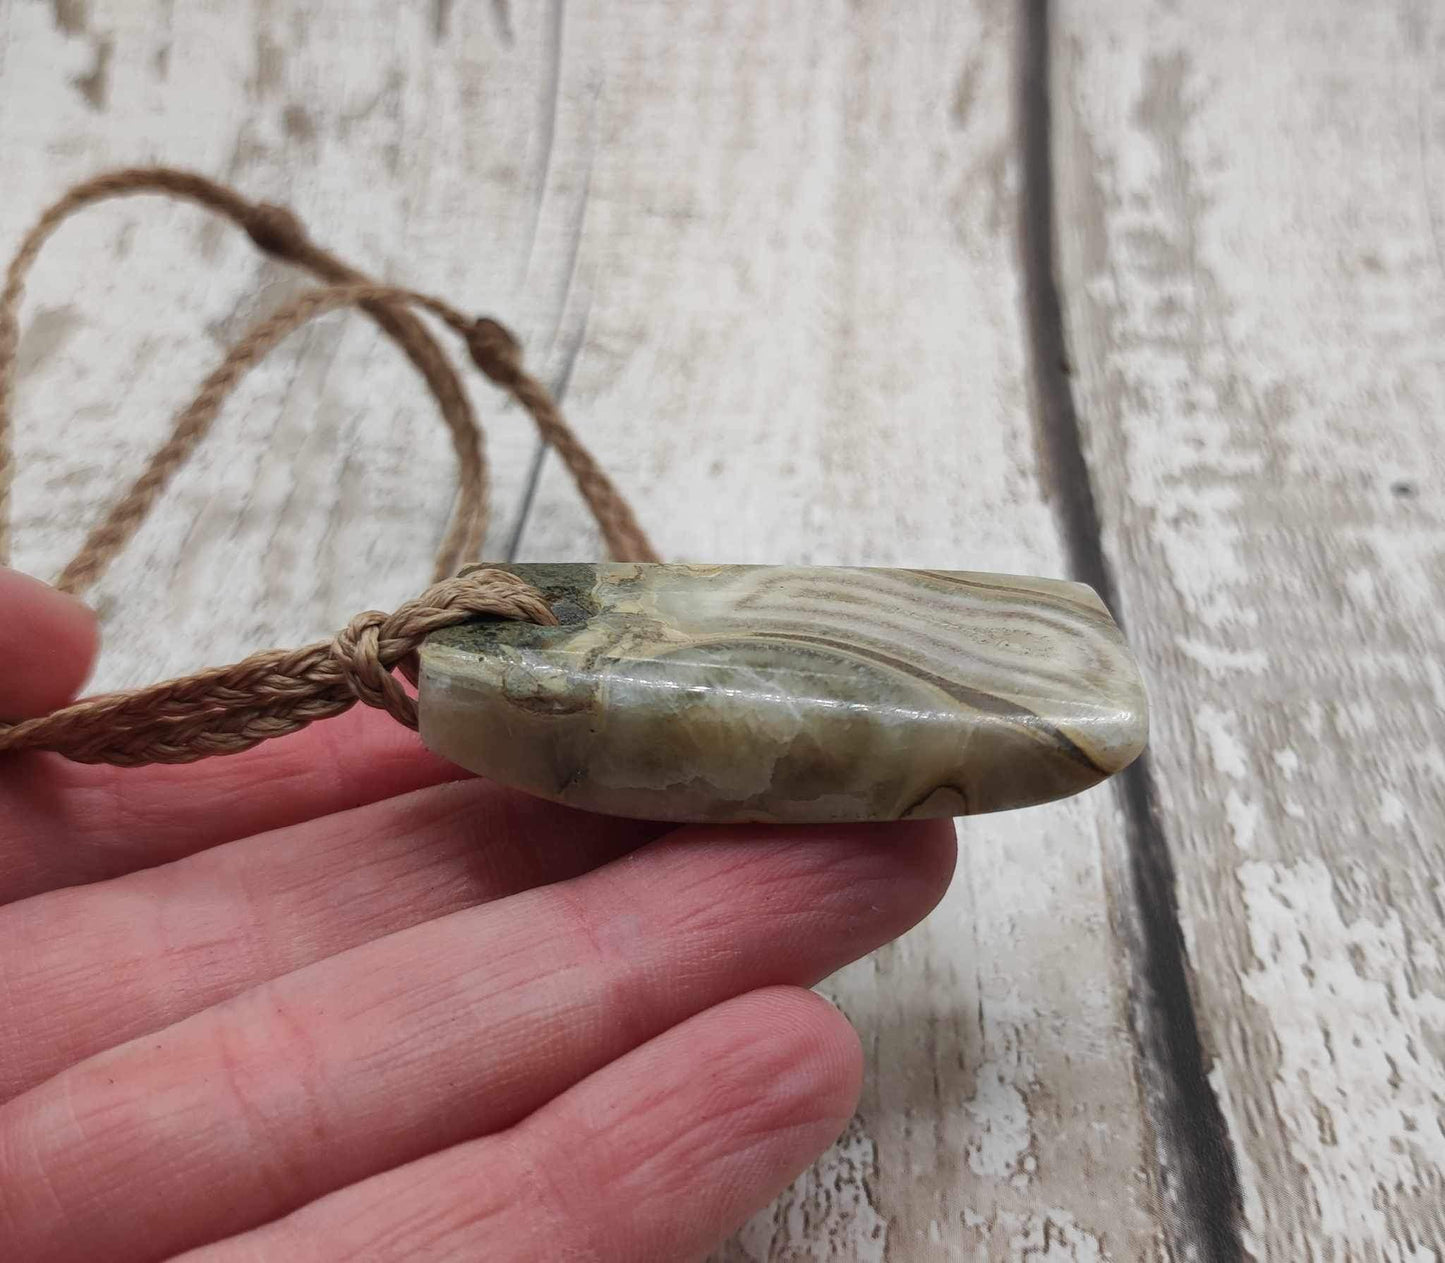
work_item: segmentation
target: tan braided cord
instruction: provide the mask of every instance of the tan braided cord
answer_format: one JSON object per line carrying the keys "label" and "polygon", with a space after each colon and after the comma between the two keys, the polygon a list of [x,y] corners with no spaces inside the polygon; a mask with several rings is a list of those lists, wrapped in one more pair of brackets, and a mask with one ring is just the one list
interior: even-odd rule
{"label": "tan braided cord", "polygon": [[178,468],[203,440],[238,381],[276,345],[311,319],[346,307],[361,307],[405,352],[422,374],[453,439],[460,469],[456,507],[439,548],[433,587],[389,615],[369,610],[331,639],[294,650],[274,650],[147,688],[87,698],[42,717],[0,724],[0,752],[48,749],[79,761],[117,764],[178,763],[246,749],[347,709],[359,700],[416,727],[416,704],[393,672],[406,667],[427,633],[482,615],[554,624],[555,618],[539,593],[509,572],[487,567],[448,579],[462,558],[476,554],[486,530],[488,485],[480,427],[461,383],[442,349],[412,307],[433,315],[462,338],[475,365],[525,409],[568,468],[616,560],[658,559],[629,506],[566,422],[546,388],[524,370],[519,341],[491,317],[472,319],[435,297],[371,279],[311,242],[296,217],[283,208],[250,202],[233,190],[200,176],[167,168],[135,168],[103,175],[74,187],[35,222],[12,259],[0,297],[0,564],[8,560],[10,487],[13,475],[10,410],[24,281],[43,245],[69,215],[94,202],[121,195],[155,193],[199,203],[240,225],[260,249],[310,271],[327,284],[304,293],[252,328],[209,376],[134,484],[93,529],[56,584],[65,591],[78,593],[96,581],[138,528]]}

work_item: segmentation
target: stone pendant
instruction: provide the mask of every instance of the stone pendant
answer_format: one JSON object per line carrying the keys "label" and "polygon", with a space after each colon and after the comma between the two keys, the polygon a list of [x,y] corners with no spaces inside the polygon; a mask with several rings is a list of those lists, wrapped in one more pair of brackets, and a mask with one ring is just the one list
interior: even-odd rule
{"label": "stone pendant", "polygon": [[1092,588],[1058,580],[946,571],[712,565],[602,563],[504,566],[543,591],[561,626],[483,620],[430,635],[420,652],[420,734],[430,749],[474,772],[553,801],[603,813],[678,822],[848,822],[981,813],[1041,803],[1084,790],[1128,765],[1145,747],[1148,718],[1143,683],[1122,634]]}

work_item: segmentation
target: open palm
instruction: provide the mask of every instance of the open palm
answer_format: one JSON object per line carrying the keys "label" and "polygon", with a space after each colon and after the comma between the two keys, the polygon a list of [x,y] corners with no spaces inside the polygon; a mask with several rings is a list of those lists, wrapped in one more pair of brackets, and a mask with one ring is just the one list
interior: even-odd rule
{"label": "open palm", "polygon": [[[953,868],[953,829],[945,822],[854,828],[679,828],[583,815],[461,776],[384,715],[369,711],[336,719],[242,755],[176,768],[85,768],[46,754],[0,758],[0,1258],[17,1260],[203,1260],[680,1259],[701,1254],[764,1204],[836,1137],[853,1109],[862,1068],[858,1041],[841,1015],[803,988],[916,923],[941,896]],[[83,608],[26,578],[0,570],[0,716],[44,713],[79,687],[94,651],[93,621]]]}

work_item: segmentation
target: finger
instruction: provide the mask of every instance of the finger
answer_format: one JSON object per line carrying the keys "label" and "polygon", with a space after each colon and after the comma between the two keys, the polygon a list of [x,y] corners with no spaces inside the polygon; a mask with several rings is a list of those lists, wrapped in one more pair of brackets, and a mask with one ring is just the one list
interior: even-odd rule
{"label": "finger", "polygon": [[481,1258],[516,1260],[612,1259],[669,1261],[699,1257],[769,1202],[842,1132],[857,1102],[862,1057],[856,1035],[840,1013],[808,991],[779,988],[756,992],[709,1009],[600,1070],[505,1133],[458,1146],[346,1188],[252,1233],[186,1255],[183,1263],[268,1263],[272,1260],[369,1260],[373,1263],[454,1263]]}
{"label": "finger", "polygon": [[182,857],[219,844],[468,775],[426,751],[415,734],[385,714],[360,705],[349,713],[236,755],[207,759],[190,765],[123,768],[75,764],[54,755],[36,754],[0,761],[0,904],[61,887],[101,880]]}
{"label": "finger", "polygon": [[106,882],[52,892],[0,909],[0,995],[6,996],[6,1020],[0,1024],[0,1100],[8,1099],[85,1057],[163,1027],[266,981],[392,932],[519,891],[578,875],[663,833],[667,826],[574,812],[478,779],[430,788],[211,849],[175,863]]}
{"label": "finger", "polygon": [[940,898],[953,864],[953,833],[944,821],[884,827],[682,830],[587,875],[411,928],[288,975],[160,1032],[87,1060],[0,1107],[0,1240],[8,1232],[13,1253],[38,1263],[103,1255],[116,1263],[161,1255],[257,1225],[337,1188],[462,1140],[508,1127],[587,1075],[680,1021],[736,994],[774,984],[809,984],[906,929]]}
{"label": "finger", "polygon": [[95,614],[79,601],[27,575],[0,566],[0,666],[0,719],[12,720],[46,714],[70,701],[88,677],[99,641]]}

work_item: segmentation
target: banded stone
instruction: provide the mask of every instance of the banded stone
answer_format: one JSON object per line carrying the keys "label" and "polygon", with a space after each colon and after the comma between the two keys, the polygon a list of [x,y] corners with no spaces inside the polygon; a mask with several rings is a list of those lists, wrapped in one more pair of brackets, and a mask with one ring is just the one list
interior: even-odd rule
{"label": "banded stone", "polygon": [[671,821],[840,822],[970,814],[1037,804],[1086,789],[1129,764],[1146,745],[1147,723],[1143,682],[1118,627],[1091,588],[1059,580],[928,570],[602,563],[503,566],[539,588],[561,621],[558,627],[499,621],[476,622],[434,633],[420,650],[420,733],[430,749],[474,772],[547,799],[598,812]]}

